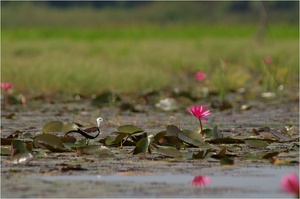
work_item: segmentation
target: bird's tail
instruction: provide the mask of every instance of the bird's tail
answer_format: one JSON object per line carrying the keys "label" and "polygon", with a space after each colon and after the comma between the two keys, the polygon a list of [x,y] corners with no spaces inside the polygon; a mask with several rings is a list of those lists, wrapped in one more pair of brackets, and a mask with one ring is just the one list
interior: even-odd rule
{"label": "bird's tail", "polygon": [[74,133],[78,133],[85,137],[86,138],[90,139],[94,139],[97,138],[100,133],[100,132],[99,130],[95,136],[93,136],[88,134],[80,129],[76,130],[74,130],[68,131],[66,134],[65,132],[65,137],[67,134]]}

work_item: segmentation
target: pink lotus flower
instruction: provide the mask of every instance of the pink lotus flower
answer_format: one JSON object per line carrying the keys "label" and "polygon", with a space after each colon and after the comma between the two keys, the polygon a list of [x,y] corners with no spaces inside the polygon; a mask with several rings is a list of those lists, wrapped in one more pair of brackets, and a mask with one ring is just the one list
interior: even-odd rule
{"label": "pink lotus flower", "polygon": [[12,84],[8,82],[2,82],[1,84],[1,88],[6,91],[10,89],[11,87],[12,89]]}
{"label": "pink lotus flower", "polygon": [[202,125],[201,121],[206,122],[207,122],[207,119],[205,118],[203,118],[211,113],[210,110],[206,110],[206,107],[201,105],[198,106],[196,105],[190,107],[189,112],[199,119],[201,132],[203,136],[202,130],[203,132]]}
{"label": "pink lotus flower", "polygon": [[271,64],[272,62],[272,57],[268,56],[267,55],[264,59],[264,63],[267,64]]}
{"label": "pink lotus flower", "polygon": [[206,78],[206,74],[203,72],[197,72],[195,75],[196,79],[199,81],[201,81],[205,79]]}
{"label": "pink lotus flower", "polygon": [[206,110],[206,107],[201,105],[197,106],[198,105],[193,105],[195,106],[191,106],[189,110],[189,112],[199,119],[200,120],[204,122],[207,122],[207,119],[205,118],[204,117],[210,114],[210,110]]}
{"label": "pink lotus flower", "polygon": [[292,173],[286,175],[282,178],[281,182],[281,186],[286,192],[296,195],[299,199],[299,180],[296,174],[292,172]]}
{"label": "pink lotus flower", "polygon": [[201,187],[206,185],[210,183],[211,181],[209,177],[203,176],[197,176],[193,179],[192,184],[194,186],[199,186]]}
{"label": "pink lotus flower", "polygon": [[8,105],[9,101],[8,103],[8,90],[12,88],[12,84],[8,82],[1,82],[1,87],[5,92],[5,105]]}

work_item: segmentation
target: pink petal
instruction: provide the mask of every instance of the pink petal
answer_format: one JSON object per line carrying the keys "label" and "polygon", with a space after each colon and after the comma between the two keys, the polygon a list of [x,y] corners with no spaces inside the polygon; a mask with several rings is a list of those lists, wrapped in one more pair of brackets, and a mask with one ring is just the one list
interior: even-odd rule
{"label": "pink petal", "polygon": [[282,178],[281,183],[281,185],[283,189],[287,192],[294,194],[299,194],[299,180],[296,174],[295,173],[291,173],[286,175]]}

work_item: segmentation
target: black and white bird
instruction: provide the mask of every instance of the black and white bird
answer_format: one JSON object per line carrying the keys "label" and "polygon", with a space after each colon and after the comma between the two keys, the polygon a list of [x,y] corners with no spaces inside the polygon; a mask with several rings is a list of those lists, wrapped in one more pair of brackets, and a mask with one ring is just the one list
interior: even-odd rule
{"label": "black and white bird", "polygon": [[[96,127],[91,127],[83,129],[77,128],[77,130],[74,130],[68,131],[65,135],[72,133],[78,133],[85,137],[86,138],[90,139],[94,139],[97,138],[100,133],[100,128],[101,122],[104,120],[100,117],[99,117],[96,119],[97,125]],[[91,135],[94,134],[96,135]]]}

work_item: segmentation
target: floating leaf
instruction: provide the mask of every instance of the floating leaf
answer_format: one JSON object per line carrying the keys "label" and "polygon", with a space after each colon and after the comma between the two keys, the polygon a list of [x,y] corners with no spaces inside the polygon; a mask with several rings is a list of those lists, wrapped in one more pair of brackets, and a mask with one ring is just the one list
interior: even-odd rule
{"label": "floating leaf", "polygon": [[199,146],[197,147],[203,146],[204,140],[201,134],[199,134],[199,133],[187,130],[182,130],[184,131],[180,131],[179,135],[178,133],[178,138],[187,143],[194,146]]}
{"label": "floating leaf", "polygon": [[180,151],[173,147],[165,146],[158,146],[157,144],[156,149],[157,153],[167,156],[176,158],[181,157],[182,157],[182,153]]}
{"label": "floating leaf", "polygon": [[62,152],[69,151],[68,149],[64,148],[64,146],[61,138],[55,135],[51,134],[40,134],[34,138],[34,143],[35,147],[45,148],[51,151],[56,152]]}
{"label": "floating leaf", "polygon": [[10,156],[12,152],[10,148],[5,147],[1,146],[1,156]]}
{"label": "floating leaf", "polygon": [[52,121],[54,122],[50,122],[44,125],[42,128],[41,132],[47,133],[52,132],[61,132],[63,127],[63,122],[59,121]]}
{"label": "floating leaf", "polygon": [[120,126],[118,129],[118,131],[125,133],[130,134],[141,132],[145,131],[144,130],[136,126],[132,125],[123,125],[125,126]]}
{"label": "floating leaf", "polygon": [[23,153],[27,152],[27,150],[25,146],[23,141],[19,140],[13,140],[11,144],[12,147],[11,148],[12,154],[11,155],[12,157],[19,153]]}
{"label": "floating leaf", "polygon": [[225,137],[227,138],[217,138],[205,141],[207,142],[215,144],[240,144],[245,143],[245,141],[241,139],[237,139],[229,137]]}
{"label": "floating leaf", "polygon": [[219,153],[211,156],[213,158],[217,159],[221,159],[225,157],[226,156],[227,148],[228,147],[224,147]]}
{"label": "floating leaf", "polygon": [[104,158],[105,157],[114,157],[114,156],[108,148],[104,146],[98,145],[88,145],[90,146],[82,147],[81,147],[77,149],[77,153],[81,155],[84,154],[92,155],[96,155]]}
{"label": "floating leaf", "polygon": [[228,157],[229,156],[225,156],[220,160],[220,164],[223,165],[233,165],[234,164],[234,160]]}
{"label": "floating leaf", "polygon": [[165,136],[167,132],[165,131],[161,131],[163,132],[160,132],[154,135],[152,139],[154,143],[159,143],[164,136]]}
{"label": "floating leaf", "polygon": [[261,157],[263,159],[270,159],[278,155],[280,153],[278,152],[272,152],[268,153]]}
{"label": "floating leaf", "polygon": [[167,128],[167,132],[166,136],[177,136],[178,138],[178,134],[182,133],[182,131],[176,126],[172,125],[168,125]]}
{"label": "floating leaf", "polygon": [[34,159],[34,155],[30,152],[26,151],[28,152],[19,153],[15,155],[11,158],[11,163],[16,164],[25,164]]}
{"label": "floating leaf", "polygon": [[247,139],[249,140],[244,140],[246,145],[253,148],[264,148],[268,146],[268,143],[264,141],[260,140],[255,140]]}
{"label": "floating leaf", "polygon": [[138,141],[134,150],[133,149],[133,154],[134,154],[145,153],[143,154],[147,153],[149,144],[148,142],[148,138],[142,138],[142,139]]}
{"label": "floating leaf", "polygon": [[77,130],[78,129],[78,125],[77,125],[74,123],[66,122],[68,123],[64,123],[62,127],[61,132],[67,133],[69,131],[73,130]]}
{"label": "floating leaf", "polygon": [[43,158],[47,157],[47,153],[44,151],[39,151],[35,153],[34,156],[36,158]]}
{"label": "floating leaf", "polygon": [[43,147],[41,148],[45,148],[53,152],[67,152],[71,150],[62,147],[54,146],[56,145],[51,145],[45,142],[39,142],[39,144]]}

